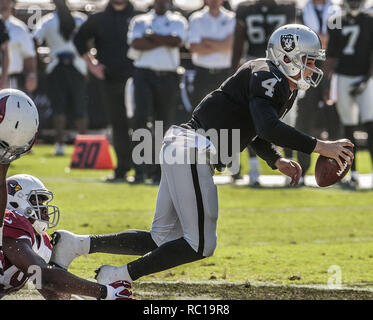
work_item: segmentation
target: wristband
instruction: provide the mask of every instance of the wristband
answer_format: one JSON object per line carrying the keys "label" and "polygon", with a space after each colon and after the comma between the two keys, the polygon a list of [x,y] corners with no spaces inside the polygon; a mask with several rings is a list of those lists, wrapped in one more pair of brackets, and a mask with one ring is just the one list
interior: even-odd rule
{"label": "wristband", "polygon": [[102,285],[100,289],[101,292],[99,300],[103,300],[107,298],[108,294],[108,287],[104,285]]}

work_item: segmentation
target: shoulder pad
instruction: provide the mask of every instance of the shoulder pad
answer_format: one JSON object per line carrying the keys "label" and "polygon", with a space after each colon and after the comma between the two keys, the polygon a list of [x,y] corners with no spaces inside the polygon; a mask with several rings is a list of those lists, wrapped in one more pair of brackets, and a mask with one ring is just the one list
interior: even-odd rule
{"label": "shoulder pad", "polygon": [[31,224],[27,218],[19,214],[15,211],[6,210],[4,218],[4,229],[3,233],[4,237],[10,237],[16,239],[22,237],[26,237],[30,239],[33,244],[34,236],[34,230]]}
{"label": "shoulder pad", "polygon": [[[250,79],[250,88],[249,92],[251,97],[260,97],[269,100],[275,104],[283,104],[287,101],[289,88],[288,82],[286,77],[281,73],[268,65],[268,63],[259,63],[259,65],[252,67],[252,73]],[[255,60],[253,64],[258,64]]]}

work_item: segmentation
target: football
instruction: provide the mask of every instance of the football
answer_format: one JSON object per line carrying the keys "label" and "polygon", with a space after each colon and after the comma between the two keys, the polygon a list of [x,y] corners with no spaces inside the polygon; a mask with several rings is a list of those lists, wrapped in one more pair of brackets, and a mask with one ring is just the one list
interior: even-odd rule
{"label": "football", "polygon": [[[319,155],[316,163],[315,170],[315,176],[317,184],[321,187],[325,187],[330,186],[340,181],[346,175],[349,170],[351,166],[345,161],[342,162],[344,166],[343,171],[334,159]],[[351,151],[353,151],[353,148],[349,147],[345,147]]]}

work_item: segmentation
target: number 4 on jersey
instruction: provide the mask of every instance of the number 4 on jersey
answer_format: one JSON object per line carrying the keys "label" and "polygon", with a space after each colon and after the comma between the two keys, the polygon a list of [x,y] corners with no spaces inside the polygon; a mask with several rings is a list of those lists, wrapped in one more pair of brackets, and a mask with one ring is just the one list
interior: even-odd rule
{"label": "number 4 on jersey", "polygon": [[273,97],[274,91],[275,86],[278,81],[276,78],[273,78],[262,81],[262,87],[266,89],[265,95],[270,96],[268,97]]}

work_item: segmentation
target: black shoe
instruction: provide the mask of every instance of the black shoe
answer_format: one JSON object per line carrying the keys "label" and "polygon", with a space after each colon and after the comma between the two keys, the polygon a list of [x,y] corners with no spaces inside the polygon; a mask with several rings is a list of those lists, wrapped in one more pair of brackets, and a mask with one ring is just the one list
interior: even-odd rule
{"label": "black shoe", "polygon": [[157,177],[158,178],[152,178],[152,183],[150,184],[155,185],[160,185],[160,183],[161,179]]}
{"label": "black shoe", "polygon": [[248,187],[253,188],[260,188],[262,187],[259,181],[254,181],[253,183],[249,183]]}
{"label": "black shoe", "polygon": [[127,182],[126,177],[124,176],[119,176],[113,175],[115,176],[110,176],[105,179],[105,182],[110,183],[123,183]]}
{"label": "black shoe", "polygon": [[145,183],[145,176],[142,174],[135,174],[135,175],[131,180],[129,179],[127,180],[131,183],[129,184],[141,184]]}
{"label": "black shoe", "polygon": [[357,190],[358,186],[358,180],[355,178],[350,178],[350,180],[344,181],[339,182],[339,186],[343,189],[353,190]]}
{"label": "black shoe", "polygon": [[232,176],[233,182],[237,181],[238,180],[242,180],[243,178],[241,174],[239,173],[234,174]]}

